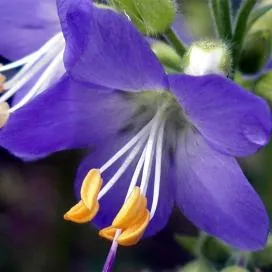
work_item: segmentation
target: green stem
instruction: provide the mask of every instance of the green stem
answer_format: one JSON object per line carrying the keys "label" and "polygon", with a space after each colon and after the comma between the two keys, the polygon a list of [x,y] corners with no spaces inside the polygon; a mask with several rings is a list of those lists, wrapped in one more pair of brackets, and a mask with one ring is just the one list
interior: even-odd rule
{"label": "green stem", "polygon": [[210,4],[211,6],[212,15],[214,19],[214,22],[218,37],[222,39],[223,41],[226,40],[231,40],[232,36],[232,26],[231,13],[231,9],[229,0],[211,0]]}
{"label": "green stem", "polygon": [[239,62],[239,59],[244,40],[247,30],[247,25],[249,16],[255,5],[257,1],[258,0],[245,0],[244,4],[242,6],[238,15],[233,37],[232,41],[233,47],[233,69],[236,69]]}
{"label": "green stem", "polygon": [[178,54],[182,57],[184,57],[183,56],[187,50],[185,45],[182,42],[177,36],[175,32],[170,28],[164,33],[165,36],[172,45]]}
{"label": "green stem", "polygon": [[232,25],[231,12],[230,1],[228,0],[220,0],[219,3],[219,12],[222,24],[222,34],[220,38],[224,40],[230,41],[232,38]]}
{"label": "green stem", "polygon": [[221,19],[220,21],[219,14],[219,9],[218,0],[210,0],[211,12],[213,13],[211,14],[214,20],[213,19],[217,35],[220,37],[222,32]]}

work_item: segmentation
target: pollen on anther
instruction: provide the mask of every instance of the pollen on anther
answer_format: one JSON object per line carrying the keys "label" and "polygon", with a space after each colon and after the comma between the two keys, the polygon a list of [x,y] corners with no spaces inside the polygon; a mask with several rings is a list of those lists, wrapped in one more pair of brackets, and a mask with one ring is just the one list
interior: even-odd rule
{"label": "pollen on anther", "polygon": [[10,108],[8,104],[9,103],[3,102],[1,103],[0,104],[0,128],[4,127],[4,126],[7,122],[9,118],[10,114],[9,110]]}
{"label": "pollen on anther", "polygon": [[6,80],[6,77],[2,74],[0,72],[0,93],[4,92],[5,90],[4,84]]}

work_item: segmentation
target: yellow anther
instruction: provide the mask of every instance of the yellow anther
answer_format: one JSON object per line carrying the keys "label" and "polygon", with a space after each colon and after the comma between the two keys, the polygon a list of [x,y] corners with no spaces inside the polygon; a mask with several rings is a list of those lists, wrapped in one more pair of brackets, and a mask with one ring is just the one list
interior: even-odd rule
{"label": "yellow anther", "polygon": [[80,201],[79,203],[74,206],[64,215],[64,219],[68,221],[71,221],[77,223],[86,223],[92,220],[97,213],[99,209],[99,205],[97,202],[95,206],[91,211],[84,205],[83,201]]}
{"label": "yellow anther", "polygon": [[112,241],[114,239],[115,235],[115,234],[118,229],[112,226],[111,226],[100,230],[99,233],[100,236],[107,239]]}
{"label": "yellow anther", "polygon": [[121,234],[118,238],[117,240],[118,244],[125,246],[135,245],[142,237],[146,228],[148,225],[150,217],[150,214],[148,210],[145,210],[145,214],[144,215],[138,223],[127,229],[123,232]]}
{"label": "yellow anther", "polygon": [[131,225],[133,225],[140,221],[141,221],[141,220],[145,215],[147,203],[147,201],[146,197],[142,197],[141,202],[139,207],[138,212],[131,222]]}
{"label": "yellow anther", "polygon": [[114,226],[118,228],[126,228],[130,226],[131,222],[135,217],[139,211],[140,203],[141,205],[142,199],[141,193],[139,187],[135,187],[128,199],[122,207],[115,218],[112,224]]}
{"label": "yellow anther", "polygon": [[[117,239],[118,244],[120,245],[127,246],[131,246],[137,244],[142,237],[149,222],[150,218],[150,214],[148,210],[146,209],[144,214],[140,221],[128,228],[123,230],[122,228],[121,232],[122,231],[118,238]],[[112,241],[114,239],[116,232],[119,228],[113,227],[115,226],[111,226],[100,230],[99,234],[100,236]]]}
{"label": "yellow anther", "polygon": [[4,85],[5,80],[6,82],[6,77],[2,74],[0,72],[0,93],[4,91],[5,90]]}
{"label": "yellow anther", "polygon": [[112,240],[114,239],[117,230],[122,230],[117,240],[118,244],[125,246],[135,245],[141,238],[149,222],[150,214],[146,207],[147,203],[146,197],[141,194],[139,187],[135,187],[128,199],[124,204],[117,215],[113,221],[112,226],[102,229],[99,233],[99,235],[107,239]]}
{"label": "yellow anther", "polygon": [[95,205],[96,205],[98,194],[101,188],[103,182],[101,176],[100,171],[97,169],[93,169],[89,171],[82,184],[80,194],[81,192],[81,198],[84,204],[88,209],[92,210]]}
{"label": "yellow anther", "polygon": [[10,114],[9,109],[10,109],[9,105],[5,102],[1,102],[3,103],[0,103],[0,128],[2,128],[7,122],[9,118]]}
{"label": "yellow anther", "polygon": [[67,220],[72,221],[76,223],[85,223],[91,221],[96,215],[99,209],[99,204],[97,198],[103,182],[100,173],[98,169],[91,169],[87,175],[82,184],[81,191],[81,200],[74,206],[64,215],[64,219]]}

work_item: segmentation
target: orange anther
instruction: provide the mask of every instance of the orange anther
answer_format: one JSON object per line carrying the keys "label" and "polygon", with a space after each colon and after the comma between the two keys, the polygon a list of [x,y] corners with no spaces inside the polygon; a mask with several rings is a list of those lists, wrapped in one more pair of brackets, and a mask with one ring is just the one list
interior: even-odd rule
{"label": "orange anther", "polygon": [[121,234],[118,238],[117,240],[118,244],[125,246],[128,246],[135,245],[142,237],[146,228],[148,225],[150,217],[150,214],[148,210],[145,210],[145,214],[144,215],[138,223],[127,229],[123,232]]}
{"label": "orange anther", "polygon": [[147,203],[147,198],[142,196],[140,206],[139,204],[138,212],[131,222],[131,225],[137,224],[145,215]]}
{"label": "orange anther", "polygon": [[9,118],[10,114],[9,109],[10,109],[9,105],[5,102],[1,102],[3,103],[0,103],[0,128],[2,128],[7,122]]}
{"label": "orange anther", "polygon": [[98,169],[91,169],[88,173],[82,184],[81,191],[81,201],[74,206],[64,215],[64,219],[67,220],[72,221],[76,223],[85,223],[91,221],[96,215],[99,209],[99,204],[97,198],[103,182],[100,173]]}
{"label": "orange anther", "polygon": [[139,187],[135,187],[128,199],[124,204],[118,213],[113,222],[112,225],[118,228],[126,228],[130,226],[132,221],[140,211],[139,209],[141,205],[140,205],[142,202],[142,198],[141,194],[140,189]]}
{"label": "orange anther", "polygon": [[[146,228],[148,225],[150,217],[150,212],[146,209],[143,216],[139,222],[126,229],[122,229],[120,235],[117,239],[118,244],[125,246],[131,246],[137,244],[142,237]],[[99,235],[102,237],[112,241],[114,238],[117,230],[119,229],[113,226],[111,226],[100,230]]]}
{"label": "orange anther", "polygon": [[92,210],[95,205],[96,205],[98,194],[101,188],[103,182],[101,176],[100,171],[97,169],[93,169],[89,171],[82,184],[80,194],[81,192],[81,198],[84,204],[88,209]]}
{"label": "orange anther", "polygon": [[6,82],[6,77],[2,74],[0,72],[0,93],[4,91],[5,90],[4,85],[5,80]]}
{"label": "orange anther", "polygon": [[118,229],[112,226],[108,227],[107,227],[99,231],[99,234],[100,236],[105,238],[109,240],[113,240],[115,236],[115,234]]}
{"label": "orange anther", "polygon": [[94,218],[97,213],[99,209],[99,205],[97,202],[95,206],[91,211],[84,205],[83,201],[81,201],[74,206],[64,215],[64,219],[70,221],[77,223],[86,223],[90,221]]}
{"label": "orange anther", "polygon": [[135,245],[141,238],[143,235],[145,230],[148,225],[150,218],[150,212],[146,209],[147,203],[146,197],[141,194],[139,187],[135,187],[128,199],[123,205],[119,212],[113,221],[112,225],[99,231],[99,235],[109,240],[113,240],[117,231],[120,230],[120,234],[117,240],[118,244],[125,246]]}

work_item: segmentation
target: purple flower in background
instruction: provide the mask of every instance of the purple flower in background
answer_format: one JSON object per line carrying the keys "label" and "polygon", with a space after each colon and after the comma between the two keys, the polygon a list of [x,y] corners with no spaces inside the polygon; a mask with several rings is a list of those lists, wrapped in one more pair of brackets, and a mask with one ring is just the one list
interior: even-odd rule
{"label": "purple flower in background", "polygon": [[201,229],[240,249],[251,250],[262,248],[266,242],[269,226],[268,218],[262,202],[248,182],[235,159],[255,152],[270,140],[271,118],[268,106],[264,100],[244,90],[229,80],[215,75],[196,77],[185,75],[166,75],[162,67],[150,49],[147,42],[125,17],[110,9],[95,7],[90,0],[58,0],[59,15],[66,43],[64,63],[67,71],[61,80],[31,101],[28,105],[13,112],[0,133],[0,144],[16,155],[28,160],[40,158],[57,151],[73,148],[91,148],[90,154],[83,160],[77,175],[75,188],[79,202],[65,215],[66,219],[82,223],[92,220],[102,236],[113,241],[112,250],[105,268],[105,272],[111,264],[118,244],[132,245],[138,242],[143,235],[150,236],[162,229],[167,222],[175,201],[187,218]]}
{"label": "purple flower in background", "polygon": [[[15,75],[5,82],[1,81],[0,88],[5,92],[0,98],[0,106],[2,111],[6,111],[4,115],[0,117],[0,125],[4,124],[8,115],[26,104],[34,97],[38,95],[61,77],[65,71],[63,63],[63,54],[65,45],[63,36],[60,27],[55,0],[46,0],[42,1],[30,0],[2,0],[0,4],[0,23],[2,39],[0,41],[0,55],[8,59],[14,61],[6,65],[0,67],[0,73],[7,72],[16,68],[23,67]],[[11,109],[7,103],[10,98],[13,98]]]}

